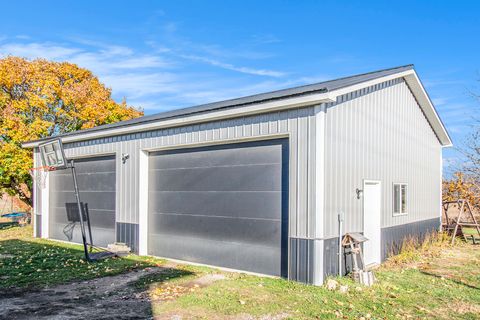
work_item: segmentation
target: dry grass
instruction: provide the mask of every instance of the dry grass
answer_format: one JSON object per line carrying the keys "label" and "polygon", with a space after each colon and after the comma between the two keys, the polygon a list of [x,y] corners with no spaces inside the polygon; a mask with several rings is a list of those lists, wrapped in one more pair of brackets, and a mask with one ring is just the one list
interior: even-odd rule
{"label": "dry grass", "polygon": [[433,232],[431,233],[427,233],[422,239],[418,237],[407,237],[404,241],[399,254],[391,256],[383,266],[388,267],[398,265],[402,265],[415,264],[430,258],[440,256],[442,250],[450,246],[451,237],[443,232]]}

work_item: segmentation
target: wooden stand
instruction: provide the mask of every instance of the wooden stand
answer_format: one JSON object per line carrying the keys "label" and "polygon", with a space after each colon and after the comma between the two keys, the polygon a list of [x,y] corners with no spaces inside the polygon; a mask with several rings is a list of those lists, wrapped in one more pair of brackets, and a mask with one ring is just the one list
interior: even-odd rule
{"label": "wooden stand", "polygon": [[[361,247],[361,243],[369,240],[360,233],[347,233],[344,237],[342,241],[342,246],[350,249],[350,253],[352,257],[353,269],[352,273],[352,277],[355,281],[365,285],[370,286],[374,283],[375,279],[373,272],[365,270],[365,266]],[[361,269],[359,266],[359,261],[361,265]]]}
{"label": "wooden stand", "polygon": [[[451,234],[452,238],[451,242],[453,246],[456,236],[463,236],[466,241],[470,240],[475,244],[480,243],[480,225],[477,221],[474,215],[469,202],[463,199],[460,199],[455,201],[447,201],[443,202],[443,212],[445,216],[444,220],[442,224],[443,230]],[[465,227],[475,229],[478,235],[477,239],[473,234],[469,235],[465,234],[463,228]],[[458,208],[459,212],[457,217],[455,218],[449,209],[456,206]],[[468,218],[472,219],[469,222]]]}

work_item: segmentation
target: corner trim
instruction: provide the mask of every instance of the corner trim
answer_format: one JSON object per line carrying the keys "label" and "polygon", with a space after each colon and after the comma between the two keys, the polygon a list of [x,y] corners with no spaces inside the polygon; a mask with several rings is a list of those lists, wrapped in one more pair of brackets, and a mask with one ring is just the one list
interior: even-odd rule
{"label": "corner trim", "polygon": [[138,150],[139,164],[138,163],[139,170],[139,178],[138,200],[139,222],[139,255],[147,255],[148,253],[148,188],[149,183],[148,180],[148,174],[149,156],[148,151],[144,150]]}

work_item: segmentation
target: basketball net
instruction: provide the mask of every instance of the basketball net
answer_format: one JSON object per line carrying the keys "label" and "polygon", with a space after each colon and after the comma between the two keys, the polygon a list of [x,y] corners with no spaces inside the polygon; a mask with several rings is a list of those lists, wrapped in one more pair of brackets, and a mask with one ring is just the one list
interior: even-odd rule
{"label": "basketball net", "polygon": [[44,189],[46,185],[47,176],[49,171],[54,171],[55,169],[54,167],[46,166],[42,166],[40,167],[30,168],[29,171],[30,175],[31,175],[33,180],[36,184],[38,188]]}

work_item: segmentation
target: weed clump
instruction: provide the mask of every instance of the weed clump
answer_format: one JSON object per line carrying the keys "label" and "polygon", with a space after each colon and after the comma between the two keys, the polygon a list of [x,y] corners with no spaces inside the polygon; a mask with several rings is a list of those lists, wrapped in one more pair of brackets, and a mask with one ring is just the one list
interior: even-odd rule
{"label": "weed clump", "polygon": [[427,233],[422,236],[411,236],[405,237],[401,243],[392,245],[386,265],[405,265],[418,262],[432,257],[436,257],[440,255],[442,249],[450,245],[451,238],[446,233],[434,231]]}

